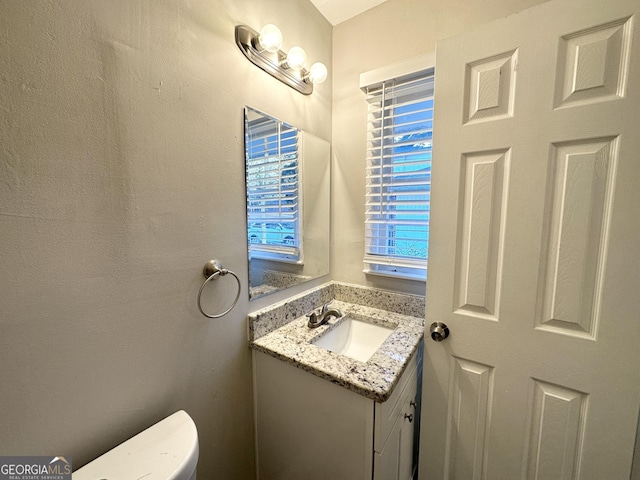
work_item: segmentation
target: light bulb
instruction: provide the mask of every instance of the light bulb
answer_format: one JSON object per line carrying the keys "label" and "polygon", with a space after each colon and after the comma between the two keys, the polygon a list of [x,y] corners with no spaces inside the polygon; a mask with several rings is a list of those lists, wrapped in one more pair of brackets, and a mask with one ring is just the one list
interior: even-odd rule
{"label": "light bulb", "polygon": [[306,65],[307,57],[306,53],[301,47],[295,46],[288,50],[287,56],[285,62],[287,68],[296,69],[302,68]]}
{"label": "light bulb", "polygon": [[327,68],[322,62],[317,62],[310,66],[308,77],[309,81],[314,84],[318,84],[322,83],[327,79],[328,73]]}
{"label": "light bulb", "polygon": [[258,41],[261,47],[265,50],[269,52],[273,53],[278,51],[282,45],[282,34],[278,27],[272,24],[266,24],[261,30],[258,37]]}

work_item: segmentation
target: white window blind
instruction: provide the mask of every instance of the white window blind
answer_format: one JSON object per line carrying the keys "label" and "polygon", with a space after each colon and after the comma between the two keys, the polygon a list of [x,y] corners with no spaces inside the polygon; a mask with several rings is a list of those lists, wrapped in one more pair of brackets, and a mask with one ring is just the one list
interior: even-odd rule
{"label": "white window blind", "polygon": [[294,261],[300,257],[300,218],[299,199],[298,130],[287,124],[266,116],[247,122],[245,131],[247,148],[246,155],[247,207],[248,231],[250,254],[264,258]]}
{"label": "white window blind", "polygon": [[429,226],[433,114],[434,68],[405,77],[366,87],[368,107],[368,123],[366,185],[365,248],[365,272],[425,280],[426,276]]}

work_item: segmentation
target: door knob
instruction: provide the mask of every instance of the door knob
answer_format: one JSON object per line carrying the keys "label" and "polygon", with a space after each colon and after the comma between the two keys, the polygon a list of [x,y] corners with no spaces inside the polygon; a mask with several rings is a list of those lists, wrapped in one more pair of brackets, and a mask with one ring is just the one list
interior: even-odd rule
{"label": "door knob", "polygon": [[449,330],[446,324],[439,322],[435,322],[430,325],[430,331],[431,337],[434,341],[439,342],[445,340],[449,335]]}

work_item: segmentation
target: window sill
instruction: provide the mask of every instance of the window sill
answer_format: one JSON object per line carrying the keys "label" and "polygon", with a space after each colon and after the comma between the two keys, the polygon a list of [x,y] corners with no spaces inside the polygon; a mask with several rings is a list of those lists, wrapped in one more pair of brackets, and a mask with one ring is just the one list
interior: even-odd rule
{"label": "window sill", "polygon": [[396,271],[381,271],[369,269],[364,268],[363,271],[366,275],[372,275],[390,278],[396,278],[400,279],[416,281],[426,283],[426,274],[416,273],[412,273]]}
{"label": "window sill", "polygon": [[254,259],[264,260],[299,265],[305,265],[299,254],[294,254],[283,251],[278,251],[275,249],[251,248],[249,254],[249,260]]}

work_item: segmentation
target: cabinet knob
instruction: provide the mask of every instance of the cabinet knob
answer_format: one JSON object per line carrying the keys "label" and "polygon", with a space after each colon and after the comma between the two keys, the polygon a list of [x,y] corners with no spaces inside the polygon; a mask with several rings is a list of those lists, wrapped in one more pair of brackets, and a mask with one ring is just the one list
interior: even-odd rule
{"label": "cabinet knob", "polygon": [[405,412],[404,417],[404,418],[409,420],[409,422],[412,422],[413,420],[413,414],[406,414]]}
{"label": "cabinet knob", "polygon": [[414,410],[417,406],[417,403],[413,400],[410,401],[410,406],[414,408]]}

